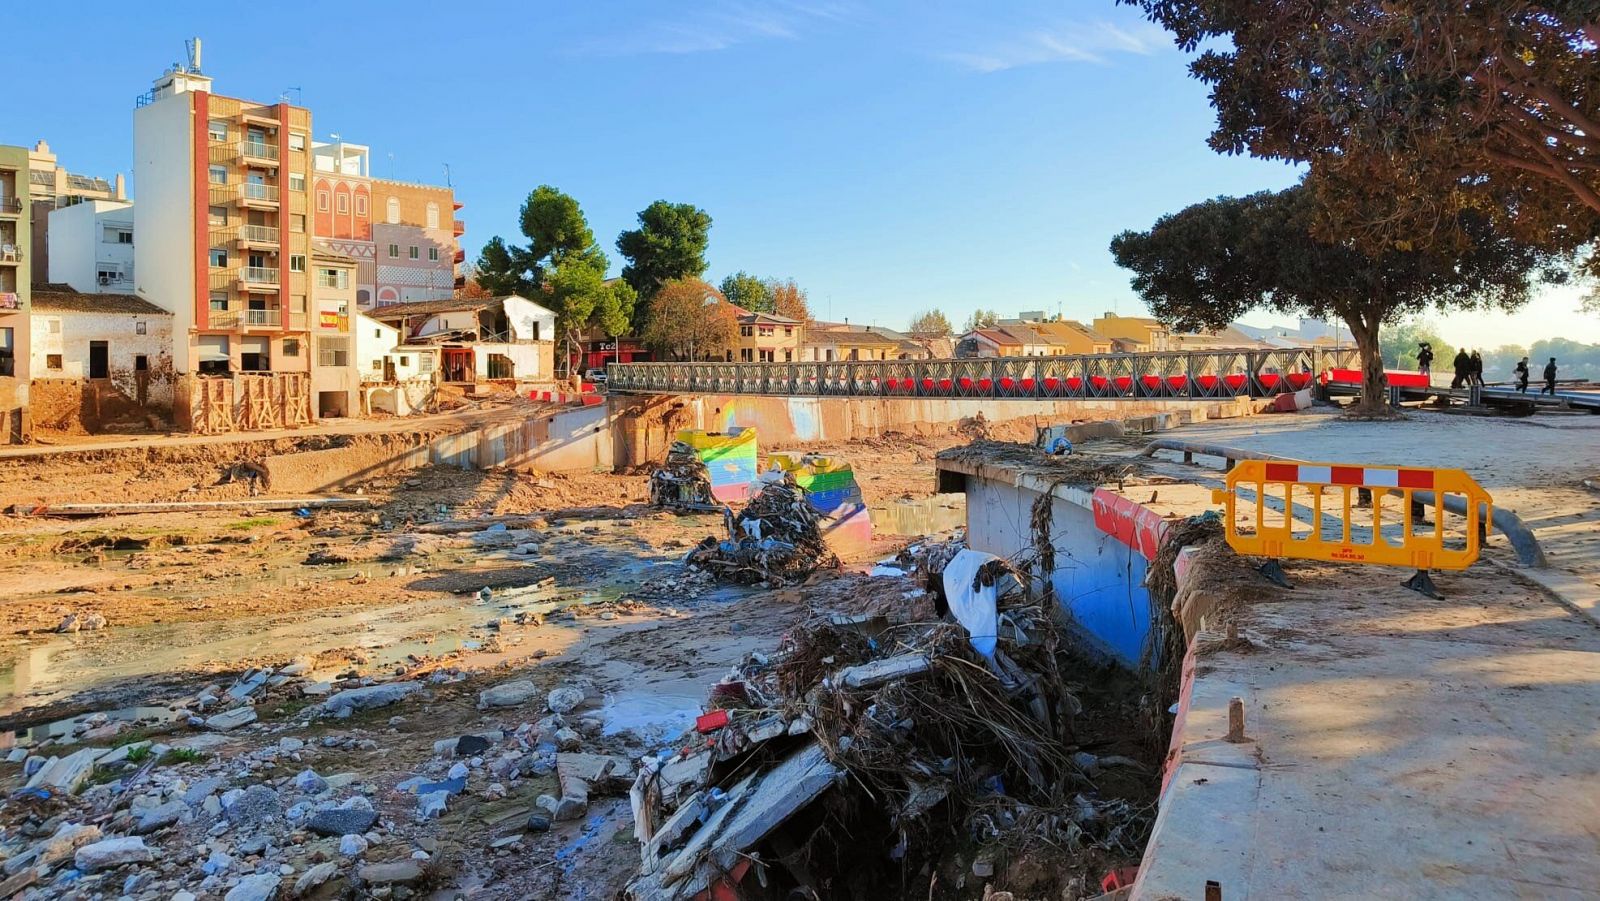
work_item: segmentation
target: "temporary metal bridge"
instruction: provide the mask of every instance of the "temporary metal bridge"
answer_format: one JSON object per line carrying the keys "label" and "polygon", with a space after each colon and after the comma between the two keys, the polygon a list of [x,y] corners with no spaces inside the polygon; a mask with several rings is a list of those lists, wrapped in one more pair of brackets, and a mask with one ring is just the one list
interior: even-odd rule
{"label": "temporary metal bridge", "polygon": [[1045,357],[1009,357],[972,359],[762,363],[621,363],[607,366],[607,390],[612,393],[645,394],[732,394],[797,396],[984,398],[1190,398],[1270,397],[1309,387],[1321,373],[1360,365],[1356,349],[1309,347],[1282,349],[1241,349]]}

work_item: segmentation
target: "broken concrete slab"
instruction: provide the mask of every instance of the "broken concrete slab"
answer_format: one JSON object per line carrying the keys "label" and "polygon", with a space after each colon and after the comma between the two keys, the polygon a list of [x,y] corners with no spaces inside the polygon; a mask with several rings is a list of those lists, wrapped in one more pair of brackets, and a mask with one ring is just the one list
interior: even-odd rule
{"label": "broken concrete slab", "polygon": [[146,863],[154,859],[154,850],[146,846],[142,837],[126,836],[98,841],[78,848],[74,856],[74,866],[83,873],[94,873],[131,863]]}
{"label": "broken concrete slab", "polygon": [[255,709],[249,706],[240,706],[213,716],[205,720],[205,728],[219,732],[227,732],[256,721],[257,717]]}
{"label": "broken concrete slab", "polygon": [[707,811],[704,792],[696,792],[683,800],[676,811],[659,827],[649,841],[641,845],[641,856],[642,872],[647,874],[655,872],[673,855],[665,856],[667,849],[675,848],[692,827],[698,822]]}
{"label": "broken concrete slab", "polygon": [[479,708],[506,707],[518,706],[525,703],[541,693],[533,682],[526,680],[518,680],[491,687],[481,692],[479,700]]}
{"label": "broken concrete slab", "polygon": [[189,810],[189,806],[180,798],[155,807],[143,810],[139,815],[134,825],[133,832],[141,835],[151,833],[178,823]]}
{"label": "broken concrete slab", "polygon": [[267,682],[272,673],[271,669],[251,669],[244,674],[231,686],[226,690],[226,694],[236,700],[242,701],[251,695]]}
{"label": "broken concrete slab", "polygon": [[383,683],[337,692],[318,705],[317,714],[325,716],[339,716],[344,711],[357,711],[393,705],[423,687],[419,682],[408,682]]}
{"label": "broken concrete slab", "polygon": [[932,667],[930,658],[922,654],[904,654],[846,668],[838,673],[835,681],[849,688],[872,688],[927,672]]}
{"label": "broken concrete slab", "polygon": [[64,758],[51,757],[26,783],[27,788],[46,787],[55,788],[67,793],[74,793],[89,776],[98,760],[109,752],[104,748],[84,748]]}
{"label": "broken concrete slab", "polygon": [[[58,827],[54,834],[25,851],[8,859],[0,866],[0,870],[9,876],[28,868],[42,869],[47,872],[57,864],[71,858],[79,847],[99,840],[102,836],[101,830],[93,825],[65,823]],[[7,897],[0,893],[0,898]]]}
{"label": "broken concrete slab", "polygon": [[364,882],[373,886],[414,883],[422,877],[422,870],[420,864],[413,860],[396,861],[366,864],[360,867],[358,871],[359,878]]}

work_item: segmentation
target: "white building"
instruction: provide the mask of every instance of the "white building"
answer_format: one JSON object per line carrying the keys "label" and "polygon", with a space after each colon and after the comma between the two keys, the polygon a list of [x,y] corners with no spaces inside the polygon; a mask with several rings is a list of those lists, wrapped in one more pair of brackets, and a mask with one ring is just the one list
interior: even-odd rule
{"label": "white building", "polygon": [[124,294],[91,294],[74,291],[63,285],[35,285],[30,319],[32,376],[35,380],[54,379],[104,381],[137,406],[170,410],[173,402],[174,371],[172,356],[172,314],[138,297]]}
{"label": "white building", "polygon": [[135,288],[134,271],[135,245],[135,214],[132,202],[108,200],[88,200],[49,211],[48,238],[49,282],[68,285],[73,289],[84,294],[101,293],[132,294]]}
{"label": "white building", "polygon": [[399,329],[360,313],[355,313],[353,329],[357,370],[360,374],[366,412],[386,412],[404,416],[423,409],[433,395],[440,353],[440,348],[426,345],[401,345]]}
{"label": "white building", "polygon": [[370,317],[398,328],[403,348],[436,348],[441,381],[448,383],[468,383],[486,381],[553,382],[555,314],[547,308],[517,295],[495,298],[459,298],[380,305],[369,312]]}

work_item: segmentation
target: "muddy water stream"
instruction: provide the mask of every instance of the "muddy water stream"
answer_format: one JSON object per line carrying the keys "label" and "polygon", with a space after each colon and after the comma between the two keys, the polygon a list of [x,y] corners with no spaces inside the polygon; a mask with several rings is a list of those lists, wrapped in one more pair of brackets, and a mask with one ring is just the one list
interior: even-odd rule
{"label": "muddy water stream", "polygon": [[945,532],[965,524],[965,494],[939,494],[927,497],[896,499],[880,505],[874,505],[868,510],[875,533],[886,535],[917,537]]}

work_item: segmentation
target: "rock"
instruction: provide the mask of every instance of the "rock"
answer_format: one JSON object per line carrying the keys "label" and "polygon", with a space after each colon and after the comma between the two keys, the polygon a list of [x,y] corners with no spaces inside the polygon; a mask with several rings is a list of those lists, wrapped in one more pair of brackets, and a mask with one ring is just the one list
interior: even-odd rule
{"label": "rock", "polygon": [[129,875],[125,880],[122,887],[122,895],[127,896],[134,896],[140,894],[150,888],[155,880],[155,873],[145,870]]}
{"label": "rock", "polygon": [[269,842],[268,836],[259,834],[247,837],[238,842],[236,849],[240,855],[247,856],[263,855],[268,852]]}
{"label": "rock", "polygon": [[554,734],[554,741],[560,751],[574,751],[582,745],[582,736],[574,730],[569,728],[560,728]]}
{"label": "rock", "polygon": [[39,877],[37,871],[30,869],[25,869],[13,875],[0,881],[0,898],[10,898],[17,895],[37,881]]}
{"label": "rock", "polygon": [[310,696],[324,696],[329,694],[332,690],[332,683],[327,681],[320,682],[308,683],[301,686],[301,691],[303,695]]}
{"label": "rock", "polygon": [[491,747],[491,742],[479,735],[464,735],[456,740],[454,752],[457,757],[469,757],[483,753]]}
{"label": "rock", "polygon": [[189,787],[182,796],[182,801],[191,807],[199,806],[204,803],[206,799],[216,793],[223,783],[220,778],[212,777],[199,780]]}
{"label": "rock", "polygon": [[228,688],[226,693],[235,700],[242,700],[248,697],[266,683],[271,674],[271,670],[261,670],[253,669],[248,671],[233,685]]}
{"label": "rock", "polygon": [[[101,839],[102,833],[98,826],[67,823],[58,827],[53,835],[24,852],[6,860],[3,865],[3,872],[8,876],[26,868],[39,868],[47,872],[59,863],[70,859],[78,848]],[[0,893],[0,898],[7,897]]]}
{"label": "rock", "polygon": [[244,877],[238,884],[225,895],[224,901],[273,901],[278,895],[282,877],[275,873],[263,873]]}
{"label": "rock", "polygon": [[314,865],[297,879],[293,889],[295,896],[305,895],[312,889],[324,884],[338,872],[337,865],[330,861]]}
{"label": "rock", "polygon": [[418,682],[391,682],[377,684],[338,692],[327,698],[318,708],[319,714],[337,716],[348,715],[347,711],[363,710],[393,705],[423,687]]}
{"label": "rock", "polygon": [[175,824],[189,811],[189,807],[182,799],[171,801],[153,808],[146,809],[138,818],[133,829],[134,834],[147,834]]}
{"label": "rock", "polygon": [[278,748],[281,753],[292,753],[300,751],[304,748],[304,741],[298,737],[287,736],[279,739]]}
{"label": "rock", "polygon": [[60,789],[64,793],[74,793],[90,775],[97,761],[107,753],[107,748],[84,748],[63,758],[51,758],[27,780],[26,787],[51,787]]}
{"label": "rock", "polygon": [[327,781],[313,770],[308,768],[295,776],[293,782],[295,788],[303,793],[317,795],[330,790]]}
{"label": "rock", "polygon": [[418,862],[410,860],[367,864],[358,869],[359,878],[370,886],[414,883],[422,878],[422,869]]}
{"label": "rock", "polygon": [[525,825],[525,827],[528,831],[538,833],[548,832],[553,824],[549,816],[535,813],[530,815]]}
{"label": "rock", "polygon": [[328,836],[341,836],[364,833],[376,823],[378,814],[374,811],[351,808],[334,808],[314,812],[306,824],[308,830],[319,835]]}
{"label": "rock", "polygon": [[214,850],[201,866],[201,871],[208,876],[220,875],[228,870],[233,862],[232,856],[220,850]]}
{"label": "rock", "polygon": [[256,721],[257,715],[253,707],[245,705],[211,716],[204,721],[205,728],[219,732],[225,732],[248,724]]}
{"label": "rock", "polygon": [[452,780],[467,778],[470,772],[469,767],[464,763],[458,762],[452,766],[448,772],[448,778]]}
{"label": "rock", "polygon": [[584,701],[585,695],[582,690],[572,687],[560,687],[551,691],[547,697],[547,707],[554,714],[565,714],[576,708]]}
{"label": "rock", "polygon": [[440,790],[418,795],[418,818],[422,820],[434,819],[443,815],[447,808],[450,792]]}
{"label": "rock", "polygon": [[370,800],[363,796],[357,795],[349,798],[339,804],[338,808],[344,810],[351,810],[372,811],[374,808]]}
{"label": "rock", "polygon": [[49,763],[46,758],[38,756],[30,756],[25,759],[23,769],[23,774],[24,778],[30,778],[35,775]]}
{"label": "rock", "polygon": [[287,676],[297,676],[302,675],[310,669],[311,663],[309,659],[303,658],[296,658],[296,659],[280,668],[277,673]]}
{"label": "rock", "polygon": [[539,690],[531,681],[519,680],[495,686],[481,692],[478,706],[482,708],[518,706],[538,695]]}
{"label": "rock", "polygon": [[580,785],[586,788],[590,785],[600,782],[610,776],[615,766],[615,759],[609,755],[577,753],[559,753],[556,759],[557,773],[564,793],[569,793],[569,782],[574,786]]}
{"label": "rock", "polygon": [[75,614],[68,614],[61,622],[55,631],[59,633],[77,633],[82,627],[79,617]]}
{"label": "rock", "polygon": [[29,754],[27,748],[18,747],[14,747],[6,754],[6,763],[20,763],[28,758]]}
{"label": "rock", "polygon": [[258,784],[249,787],[230,804],[226,806],[225,813],[227,820],[237,826],[254,827],[282,819],[283,815],[281,801],[278,792],[264,785]]}
{"label": "rock", "polygon": [[425,782],[418,785],[413,789],[418,795],[428,794],[441,791],[451,795],[459,794],[465,791],[466,779],[464,778],[451,779],[435,782]]}
{"label": "rock", "polygon": [[79,871],[90,874],[132,863],[148,863],[154,858],[154,851],[146,846],[142,838],[129,836],[101,840],[78,848],[74,856],[74,865]]}
{"label": "rock", "polygon": [[187,891],[180,890],[172,895],[169,901],[197,901],[197,896]]}
{"label": "rock", "polygon": [[339,853],[348,857],[358,857],[368,849],[369,844],[363,835],[355,834],[349,834],[342,837],[339,846]]}

